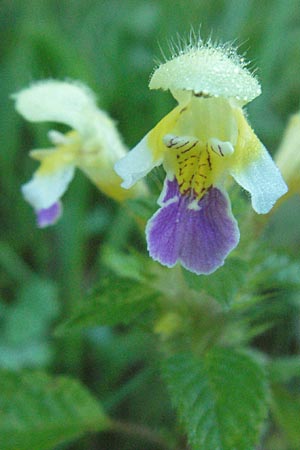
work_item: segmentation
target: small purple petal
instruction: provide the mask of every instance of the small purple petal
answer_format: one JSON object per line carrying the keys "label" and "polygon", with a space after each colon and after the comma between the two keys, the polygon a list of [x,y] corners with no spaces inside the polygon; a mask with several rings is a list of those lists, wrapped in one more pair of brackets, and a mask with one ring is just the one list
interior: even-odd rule
{"label": "small purple petal", "polygon": [[39,228],[43,228],[53,224],[58,220],[62,213],[62,207],[61,202],[56,202],[48,208],[38,210],[36,213],[37,217],[37,224]]}
{"label": "small purple petal", "polygon": [[168,191],[175,193],[174,183],[178,186],[176,179],[171,182],[167,180],[167,191],[164,198],[167,202],[153,216],[147,224],[146,231],[149,253],[152,258],[169,267],[174,266],[178,260],[183,267],[197,274],[210,274],[223,264],[226,257],[239,241],[239,232],[236,220],[232,215],[229,200],[227,194],[216,188],[212,187],[198,202],[188,195],[182,196],[177,189],[174,201],[172,201]]}

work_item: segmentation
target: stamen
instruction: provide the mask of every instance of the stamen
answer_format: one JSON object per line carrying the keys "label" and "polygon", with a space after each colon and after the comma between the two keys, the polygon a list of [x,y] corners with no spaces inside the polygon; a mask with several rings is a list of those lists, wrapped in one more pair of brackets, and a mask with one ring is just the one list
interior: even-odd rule
{"label": "stamen", "polygon": [[[170,134],[168,134],[163,137],[163,142],[166,147],[169,148],[179,149],[184,147],[189,144],[192,143],[192,148],[199,142],[196,138],[188,136],[177,136]],[[188,150],[189,149],[185,150],[188,151]]]}
{"label": "stamen", "polygon": [[221,141],[216,138],[212,138],[209,140],[209,144],[212,151],[222,157],[228,156],[234,153],[234,149],[232,145],[229,141]]}

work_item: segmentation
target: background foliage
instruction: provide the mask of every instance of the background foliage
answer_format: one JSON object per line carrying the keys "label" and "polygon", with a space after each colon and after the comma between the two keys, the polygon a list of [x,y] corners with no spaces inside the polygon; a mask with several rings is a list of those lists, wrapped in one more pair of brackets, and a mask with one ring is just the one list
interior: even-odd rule
{"label": "background foliage", "polygon": [[[0,309],[0,409],[5,419],[0,425],[0,448],[9,450],[72,449],[114,449],[118,450],[185,449],[249,449],[296,450],[300,448],[300,361],[299,357],[300,199],[296,196],[281,206],[269,220],[262,235],[257,232],[262,224],[249,213],[243,195],[234,190],[231,194],[243,237],[240,245],[223,268],[210,277],[196,277],[183,271],[164,269],[146,257],[144,235],[134,222],[134,213],[145,219],[150,217],[161,182],[160,172],[149,178],[154,195],[144,204],[130,202],[123,209],[102,195],[79,172],[64,198],[64,216],[56,226],[45,230],[36,230],[32,211],[20,196],[20,185],[29,179],[36,165],[28,156],[28,149],[47,146],[46,125],[26,124],[14,111],[10,95],[35,80],[47,78],[78,79],[89,85],[98,95],[99,105],[115,119],[127,145],[132,146],[173,106],[174,101],[168,93],[148,91],[147,85],[156,58],[162,59],[160,47],[168,54],[168,42],[178,34],[187,36],[192,25],[205,38],[235,41],[253,63],[264,92],[248,109],[249,118],[257,133],[272,153],[276,151],[289,116],[299,109],[300,11],[298,0],[211,0],[156,0],[26,0],[2,0],[0,4],[0,105],[1,172]],[[254,404],[257,415],[247,418],[247,412]],[[262,429],[261,424],[269,407],[271,412]],[[243,435],[236,436],[236,422]]]}

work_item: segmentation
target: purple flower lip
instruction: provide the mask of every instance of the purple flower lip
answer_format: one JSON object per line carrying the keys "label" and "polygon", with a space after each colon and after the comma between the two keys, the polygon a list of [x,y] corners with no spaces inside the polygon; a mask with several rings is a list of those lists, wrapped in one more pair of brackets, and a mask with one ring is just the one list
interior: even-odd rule
{"label": "purple flower lip", "polygon": [[37,222],[37,226],[40,228],[44,228],[57,222],[62,213],[62,206],[60,202],[56,202],[48,208],[41,209],[36,212]]}
{"label": "purple flower lip", "polygon": [[228,195],[215,187],[211,187],[203,197],[198,201],[190,195],[181,195],[177,181],[174,177],[172,181],[166,179],[165,192],[161,207],[148,222],[146,230],[149,254],[153,259],[168,267],[172,267],[178,262],[187,269],[197,274],[210,274],[223,265],[225,258],[238,243],[239,239],[239,232],[236,220],[232,215]]}

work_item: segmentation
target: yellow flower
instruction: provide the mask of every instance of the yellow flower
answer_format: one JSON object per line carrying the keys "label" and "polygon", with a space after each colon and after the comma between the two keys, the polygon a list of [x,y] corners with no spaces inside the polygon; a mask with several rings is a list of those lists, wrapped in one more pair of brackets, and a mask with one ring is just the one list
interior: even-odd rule
{"label": "yellow flower", "polygon": [[278,152],[276,153],[275,160],[283,176],[289,187],[288,196],[292,195],[296,193],[300,193],[300,112],[291,117],[279,148]]}
{"label": "yellow flower", "polygon": [[30,156],[41,163],[31,180],[22,187],[23,196],[33,207],[36,213],[38,226],[44,227],[55,223],[61,214],[61,198],[73,177],[76,166],[80,168],[97,187],[105,194],[118,201],[145,193],[144,185],[140,185],[136,188],[127,192],[120,187],[120,178],[113,169],[115,162],[121,157],[126,156],[126,150],[121,140],[115,125],[108,115],[97,107],[94,94],[83,84],[76,82],[65,82],[54,80],[48,80],[38,82],[14,95],[17,111],[26,119],[33,122],[51,121],[65,124],[71,127],[71,131],[65,134],[51,130],[48,135],[52,145],[49,149],[31,151]]}

